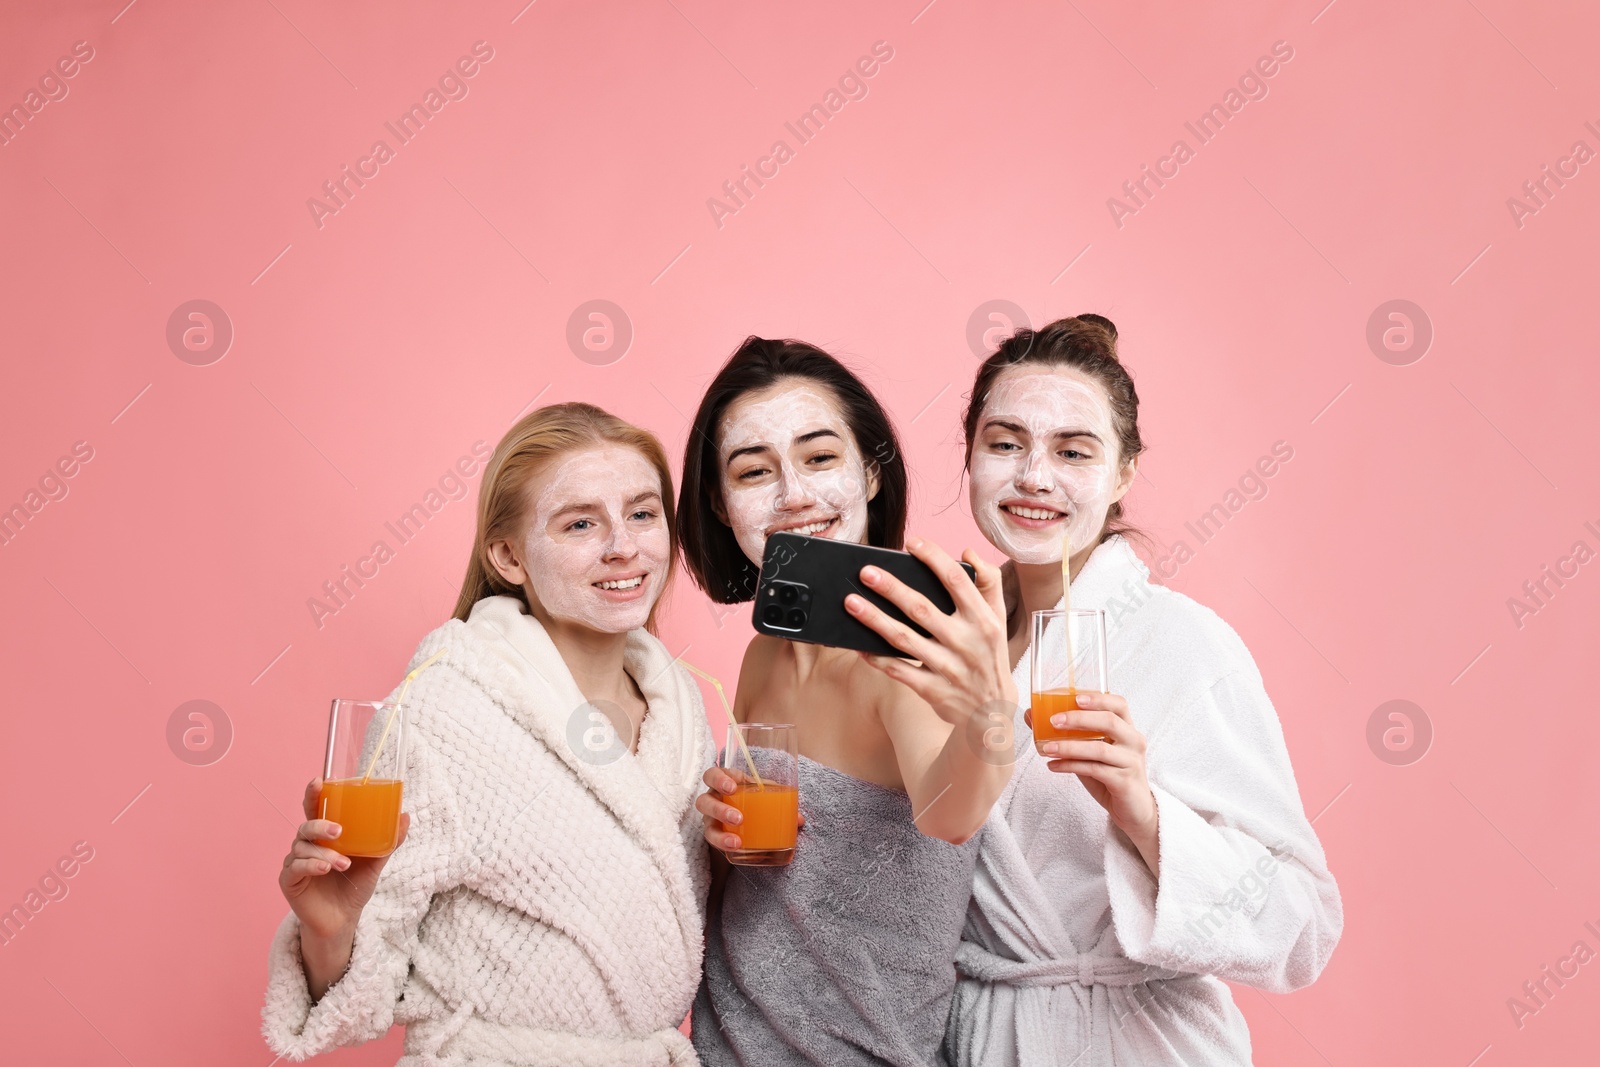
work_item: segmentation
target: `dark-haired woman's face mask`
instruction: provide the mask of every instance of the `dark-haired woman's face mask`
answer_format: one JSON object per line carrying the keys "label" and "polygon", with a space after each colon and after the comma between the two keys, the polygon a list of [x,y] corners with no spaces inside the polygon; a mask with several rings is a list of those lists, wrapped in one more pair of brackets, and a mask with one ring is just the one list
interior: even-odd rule
{"label": "dark-haired woman's face mask", "polygon": [[859,448],[839,406],[827,390],[805,383],[780,383],[774,387],[740,397],[729,406],[720,422],[721,491],[725,519],[746,556],[759,567],[769,534],[781,531],[863,543],[867,533],[867,505],[879,490],[876,475],[868,472]]}
{"label": "dark-haired woman's face mask", "polygon": [[1023,367],[1003,372],[984,405],[970,462],[970,502],[973,516],[986,538],[1013,560],[1029,564],[1059,563],[1063,555],[1063,536],[1070,536],[1071,552],[1084,549],[1103,528],[1110,505],[1125,492],[1127,479],[1119,478],[1117,438],[1109,402],[1099,383],[1067,367]]}

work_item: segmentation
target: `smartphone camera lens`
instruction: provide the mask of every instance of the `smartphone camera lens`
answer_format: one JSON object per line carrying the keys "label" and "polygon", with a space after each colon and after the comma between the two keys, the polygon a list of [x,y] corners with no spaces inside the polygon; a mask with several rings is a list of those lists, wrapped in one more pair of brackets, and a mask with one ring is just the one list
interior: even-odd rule
{"label": "smartphone camera lens", "polygon": [[787,582],[773,582],[765,587],[766,601],[761,609],[760,618],[763,624],[784,630],[801,630],[806,624],[809,616],[808,611],[812,597],[807,586],[801,583]]}

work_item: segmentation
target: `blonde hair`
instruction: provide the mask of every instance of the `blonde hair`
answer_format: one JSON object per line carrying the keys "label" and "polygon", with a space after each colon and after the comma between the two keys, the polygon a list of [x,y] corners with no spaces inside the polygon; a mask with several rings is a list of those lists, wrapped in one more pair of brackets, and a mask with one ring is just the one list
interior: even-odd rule
{"label": "blonde hair", "polygon": [[[661,481],[662,506],[669,537],[668,566],[662,577],[662,597],[670,586],[676,565],[677,537],[671,474],[664,448],[652,432],[628,423],[589,403],[571,402],[540,407],[517,422],[501,439],[485,468],[479,492],[474,546],[452,618],[465,621],[477,600],[496,595],[514,596],[531,610],[524,589],[505,580],[488,557],[488,544],[503,539],[517,543],[523,534],[529,506],[528,485],[550,463],[575,450],[596,445],[615,444],[635,449],[656,469]],[[662,600],[659,596],[646,619],[645,627],[653,634]]]}

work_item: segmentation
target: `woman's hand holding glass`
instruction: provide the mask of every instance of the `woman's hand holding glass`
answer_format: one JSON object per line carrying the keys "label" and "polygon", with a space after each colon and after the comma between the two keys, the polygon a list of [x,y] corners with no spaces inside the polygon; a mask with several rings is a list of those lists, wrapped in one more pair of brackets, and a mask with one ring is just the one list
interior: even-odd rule
{"label": "woman's hand holding glass", "polygon": [[[1044,741],[1041,747],[1052,772],[1076,774],[1094,799],[1109,813],[1112,822],[1136,845],[1151,872],[1159,876],[1158,809],[1147,773],[1145,736],[1134,725],[1126,699],[1118,694],[1079,690],[1077,696],[1078,710],[1055,713],[1050,720],[1056,728],[1092,730],[1103,734],[1106,739]],[[1031,728],[1031,710],[1026,717]]]}
{"label": "woman's hand holding glass", "polygon": [[[372,895],[379,876],[389,857],[348,857],[321,843],[338,837],[340,824],[315,817],[323,782],[320,777],[309,781],[302,801],[306,820],[300,824],[280,872],[280,889],[301,924],[301,951],[313,1000],[319,999],[347,968],[359,916]],[[403,843],[408,833],[410,814],[401,814],[398,842]]]}
{"label": "woman's hand holding glass", "polygon": [[[737,851],[744,845],[736,830],[743,816],[741,810],[719,799],[735,792],[739,784],[729,772],[720,767],[712,766],[703,775],[703,782],[709,788],[696,799],[695,806],[702,816],[704,824],[703,835],[708,845],[721,851]],[[803,827],[806,821],[802,811],[798,816],[798,826]]]}

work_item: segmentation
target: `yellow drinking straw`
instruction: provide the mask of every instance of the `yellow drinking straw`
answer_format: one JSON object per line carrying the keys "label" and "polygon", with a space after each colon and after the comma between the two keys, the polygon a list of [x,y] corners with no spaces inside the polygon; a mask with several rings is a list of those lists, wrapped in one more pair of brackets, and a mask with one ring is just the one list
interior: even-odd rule
{"label": "yellow drinking straw", "polygon": [[377,743],[372,757],[361,780],[361,784],[367,784],[395,719],[403,703],[408,690],[414,680],[424,670],[444,654],[445,649],[441,648],[416,668],[407,674],[393,708]]}
{"label": "yellow drinking straw", "polygon": [[1075,691],[1075,665],[1072,647],[1071,620],[1070,567],[1070,530],[1063,533],[1063,551],[1061,567],[1063,586],[1063,621],[1065,628],[1067,659],[1067,680],[1069,689]]}
{"label": "yellow drinking straw", "polygon": [[679,658],[680,663],[692,673],[710,683],[716,691],[724,708],[730,723],[734,728],[732,732],[758,790],[765,791],[765,784],[757,771],[751,755],[741,732],[738,728],[739,724],[727,699],[722,685],[719,679]]}

